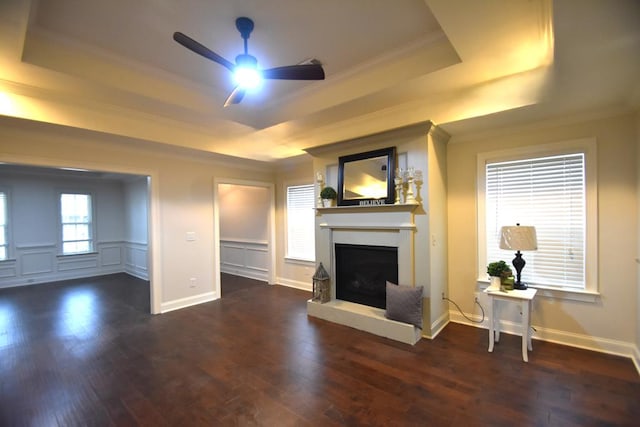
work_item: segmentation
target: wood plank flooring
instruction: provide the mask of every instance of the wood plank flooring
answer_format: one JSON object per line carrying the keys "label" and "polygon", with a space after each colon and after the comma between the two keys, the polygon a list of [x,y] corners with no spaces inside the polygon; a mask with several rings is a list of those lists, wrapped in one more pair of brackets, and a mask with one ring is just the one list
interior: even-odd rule
{"label": "wood plank flooring", "polygon": [[309,292],[224,276],[223,299],[157,316],[149,315],[149,283],[121,274],[68,282],[0,290],[0,426],[196,426],[200,425],[297,426],[604,426],[640,425],[640,377],[629,359],[536,341],[528,365],[521,360],[519,337],[503,335],[493,354],[487,352],[487,330],[450,324],[435,340],[423,340],[414,347],[306,316],[306,302]]}

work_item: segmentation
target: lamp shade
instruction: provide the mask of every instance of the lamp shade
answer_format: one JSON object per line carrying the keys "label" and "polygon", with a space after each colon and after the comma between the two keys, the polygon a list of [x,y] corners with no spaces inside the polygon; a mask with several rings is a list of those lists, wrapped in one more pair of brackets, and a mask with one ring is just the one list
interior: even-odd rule
{"label": "lamp shade", "polygon": [[531,226],[503,226],[501,229],[501,233],[500,248],[514,250],[518,251],[537,250],[537,240],[535,227]]}

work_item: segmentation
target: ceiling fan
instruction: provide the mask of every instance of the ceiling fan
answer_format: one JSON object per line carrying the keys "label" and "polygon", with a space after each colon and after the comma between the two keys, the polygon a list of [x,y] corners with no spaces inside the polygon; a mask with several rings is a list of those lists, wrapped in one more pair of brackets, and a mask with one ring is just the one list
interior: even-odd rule
{"label": "ceiling fan", "polygon": [[299,80],[323,80],[325,76],[322,66],[317,60],[308,61],[304,63],[261,70],[257,66],[257,59],[248,53],[248,39],[254,28],[254,23],[249,17],[238,17],[235,24],[244,41],[244,52],[235,57],[235,64],[214,52],[200,43],[180,32],[173,33],[173,39],[180,44],[194,52],[223,66],[232,72],[236,81],[237,85],[225,101],[224,106],[240,103],[244,97],[247,90],[258,86],[262,79]]}

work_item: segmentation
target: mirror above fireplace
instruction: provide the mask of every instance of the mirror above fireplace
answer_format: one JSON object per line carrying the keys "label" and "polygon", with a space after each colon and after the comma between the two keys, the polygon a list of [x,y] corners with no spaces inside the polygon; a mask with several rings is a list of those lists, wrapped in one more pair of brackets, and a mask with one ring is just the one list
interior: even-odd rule
{"label": "mirror above fireplace", "polygon": [[339,157],[338,184],[338,206],[394,204],[394,185],[393,180],[394,176],[396,151],[395,146],[382,149],[345,156]]}

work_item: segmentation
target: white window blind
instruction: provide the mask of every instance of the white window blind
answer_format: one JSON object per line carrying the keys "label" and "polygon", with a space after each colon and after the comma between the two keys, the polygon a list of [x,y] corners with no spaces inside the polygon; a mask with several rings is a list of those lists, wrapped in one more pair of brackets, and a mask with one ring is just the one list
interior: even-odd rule
{"label": "white window blind", "polygon": [[62,250],[63,254],[73,254],[90,252],[93,250],[92,215],[92,208],[91,195],[87,194],[75,194],[63,193],[60,197],[61,220],[62,230]]}
{"label": "white window blind", "polygon": [[287,257],[305,260],[315,260],[315,227],[314,196],[314,185],[287,186]]}
{"label": "white window blind", "polygon": [[487,262],[505,260],[509,265],[514,257],[514,252],[499,249],[500,232],[501,226],[517,224],[535,226],[538,240],[538,250],[523,252],[526,265],[522,273],[522,280],[527,283],[578,289],[585,289],[586,196],[585,177],[585,154],[573,154],[533,158],[524,160],[486,163],[486,186],[485,191]]}
{"label": "white window blind", "polygon": [[7,217],[7,200],[6,193],[0,191],[0,260],[4,260],[8,259],[8,233],[7,226],[8,228]]}

